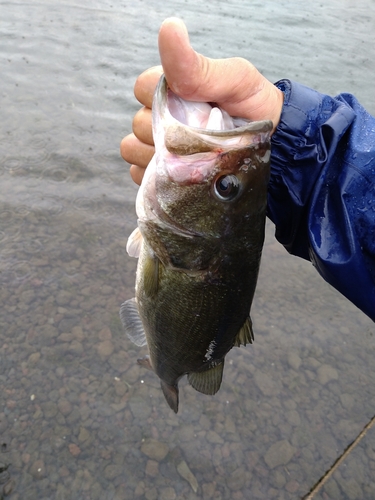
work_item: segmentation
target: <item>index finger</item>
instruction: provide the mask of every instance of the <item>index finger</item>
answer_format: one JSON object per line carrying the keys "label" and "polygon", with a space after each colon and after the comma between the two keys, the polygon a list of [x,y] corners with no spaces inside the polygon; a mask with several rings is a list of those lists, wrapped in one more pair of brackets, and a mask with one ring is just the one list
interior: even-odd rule
{"label": "index finger", "polygon": [[158,82],[163,72],[162,66],[155,66],[143,72],[137,79],[134,88],[134,94],[138,101],[143,105],[148,108],[152,108],[152,102],[155,89]]}

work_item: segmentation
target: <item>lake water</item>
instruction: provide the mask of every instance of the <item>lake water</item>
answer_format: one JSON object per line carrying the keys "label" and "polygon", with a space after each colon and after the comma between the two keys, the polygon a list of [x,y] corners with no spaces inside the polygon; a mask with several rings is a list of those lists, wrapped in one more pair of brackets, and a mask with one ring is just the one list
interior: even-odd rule
{"label": "lake water", "polygon": [[[93,500],[298,499],[307,494],[375,414],[375,325],[317,275],[310,263],[289,256],[273,237],[273,226],[269,224],[253,312],[255,344],[228,353],[222,388],[213,398],[195,392],[184,379],[180,384],[180,412],[176,416],[166,405],[156,376],[136,365],[136,359],[147,352],[132,345],[124,335],[118,316],[120,303],[134,295],[135,261],[126,255],[125,243],[136,222],[134,203],[137,190],[118,151],[121,138],[131,131],[131,119],[139,107],[132,94],[136,75],[158,62],[157,33],[163,18],[176,14],[186,21],[194,48],[211,57],[242,56],[249,59],[273,82],[285,76],[330,94],[353,92],[370,112],[375,113],[374,0],[335,0],[323,2],[222,0],[205,4],[196,0],[149,1],[48,0],[21,2],[0,0],[0,281],[0,494],[12,500]],[[370,430],[313,499],[375,499],[375,430]]]}

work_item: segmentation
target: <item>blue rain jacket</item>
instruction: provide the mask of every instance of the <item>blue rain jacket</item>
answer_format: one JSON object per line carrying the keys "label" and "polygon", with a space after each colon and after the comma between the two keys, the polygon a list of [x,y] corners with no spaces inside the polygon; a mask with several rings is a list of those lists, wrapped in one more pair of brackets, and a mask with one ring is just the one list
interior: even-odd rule
{"label": "blue rain jacket", "polygon": [[285,99],[280,122],[272,138],[271,173],[268,196],[268,216],[276,225],[276,237],[290,253],[311,261],[323,278],[375,321],[375,118],[368,114],[352,94],[341,94],[334,98],[317,92],[302,85],[288,80],[282,80],[274,84],[284,92]]}

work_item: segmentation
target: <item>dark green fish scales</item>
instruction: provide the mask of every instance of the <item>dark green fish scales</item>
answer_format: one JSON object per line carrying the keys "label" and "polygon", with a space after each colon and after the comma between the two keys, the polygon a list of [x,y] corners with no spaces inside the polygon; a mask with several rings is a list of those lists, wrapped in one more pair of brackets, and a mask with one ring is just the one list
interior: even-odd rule
{"label": "dark green fish scales", "polygon": [[127,248],[129,255],[139,258],[136,280],[136,298],[123,303],[120,313],[126,333],[137,346],[148,344],[149,358],[139,361],[159,375],[163,392],[170,407],[178,413],[178,380],[187,373],[189,383],[197,390],[205,394],[215,394],[221,385],[225,356],[233,346],[245,345],[253,341],[252,325],[249,313],[255,290],[264,238],[267,186],[269,177],[271,121],[255,122],[230,117],[224,110],[206,103],[187,102],[181,99],[168,88],[166,80],[162,76],[155,93],[153,107],[153,130],[155,145],[155,154],[147,169],[137,197],[138,227],[129,238]]}

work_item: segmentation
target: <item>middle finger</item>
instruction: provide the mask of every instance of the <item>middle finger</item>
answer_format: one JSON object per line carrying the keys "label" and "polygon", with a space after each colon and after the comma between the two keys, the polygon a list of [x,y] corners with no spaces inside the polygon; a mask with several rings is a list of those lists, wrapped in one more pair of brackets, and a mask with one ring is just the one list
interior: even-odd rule
{"label": "middle finger", "polygon": [[152,113],[151,109],[144,107],[139,110],[136,114],[133,119],[132,128],[133,128],[133,132],[138,139],[145,144],[154,145],[152,130]]}

